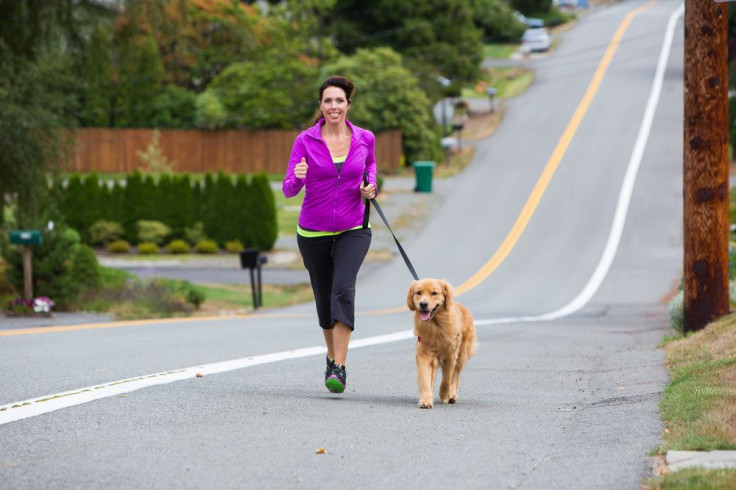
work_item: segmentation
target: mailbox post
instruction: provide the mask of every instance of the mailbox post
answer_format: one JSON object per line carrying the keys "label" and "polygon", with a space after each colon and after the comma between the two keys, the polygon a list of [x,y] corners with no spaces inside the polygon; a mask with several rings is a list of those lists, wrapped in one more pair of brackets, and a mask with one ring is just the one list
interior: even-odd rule
{"label": "mailbox post", "polygon": [[14,230],[10,232],[10,238],[11,244],[21,245],[23,249],[24,277],[24,293],[25,299],[29,301],[33,299],[32,268],[32,256],[30,246],[42,244],[42,236],[40,231],[36,230]]}
{"label": "mailbox post", "polygon": [[498,89],[494,87],[488,87],[486,90],[486,94],[487,94],[489,98],[490,108],[490,112],[493,113],[495,112],[495,97],[498,93]]}
{"label": "mailbox post", "polygon": [[457,123],[452,125],[453,130],[457,132],[458,149],[461,153],[462,151],[462,129],[464,128],[464,124],[462,123]]}
{"label": "mailbox post", "polygon": [[267,257],[261,256],[259,250],[254,248],[249,248],[240,252],[241,266],[243,269],[248,268],[250,272],[250,277],[253,300],[254,310],[263,305],[262,304],[261,271],[261,266],[267,262]]}

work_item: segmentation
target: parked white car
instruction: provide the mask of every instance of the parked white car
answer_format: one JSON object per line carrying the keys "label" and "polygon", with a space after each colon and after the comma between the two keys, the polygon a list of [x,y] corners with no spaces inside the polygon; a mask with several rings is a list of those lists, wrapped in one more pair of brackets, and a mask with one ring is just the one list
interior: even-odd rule
{"label": "parked white car", "polygon": [[519,22],[523,23],[526,27],[531,28],[535,28],[544,27],[544,20],[539,18],[533,18],[527,17],[522,14],[518,11],[514,11],[513,15]]}
{"label": "parked white car", "polygon": [[546,28],[534,28],[526,30],[522,37],[521,44],[521,48],[523,52],[543,52],[549,50],[551,46],[551,38]]}

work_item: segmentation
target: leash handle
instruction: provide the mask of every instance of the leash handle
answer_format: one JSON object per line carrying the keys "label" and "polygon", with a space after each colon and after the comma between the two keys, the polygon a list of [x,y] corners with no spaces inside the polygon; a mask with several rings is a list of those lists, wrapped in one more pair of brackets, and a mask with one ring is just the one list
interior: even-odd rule
{"label": "leash handle", "polygon": [[[364,217],[364,228],[366,228],[369,215],[370,204],[373,205],[387,227],[395,241],[401,255],[407,267],[415,280],[420,280],[412,264],[389,224],[377,201],[374,199],[366,199],[366,211]],[[363,175],[364,179],[364,185],[368,186],[367,174],[367,170],[365,170]]]}
{"label": "leash handle", "polygon": [[[367,197],[365,200],[365,206],[363,224],[362,228],[367,230],[369,226],[370,212],[370,202]],[[363,174],[363,178],[364,186],[368,185],[367,173],[368,175],[367,169],[365,169]]]}

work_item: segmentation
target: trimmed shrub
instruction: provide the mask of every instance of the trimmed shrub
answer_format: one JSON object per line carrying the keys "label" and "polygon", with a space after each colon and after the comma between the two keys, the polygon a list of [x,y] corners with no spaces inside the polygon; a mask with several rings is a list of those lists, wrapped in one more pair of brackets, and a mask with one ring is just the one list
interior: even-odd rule
{"label": "trimmed shrub", "polygon": [[[31,247],[33,270],[33,292],[36,297],[47,296],[55,302],[58,309],[68,307],[76,294],[76,290],[69,278],[69,273],[73,258],[80,244],[80,235],[72,229],[59,226],[52,231],[44,230],[42,244]],[[7,280],[17,291],[23,291],[24,285],[24,275],[23,256],[20,247],[12,246],[5,240],[0,240],[3,257],[8,261],[8,266],[5,272]]]}
{"label": "trimmed shrub", "polygon": [[195,309],[199,309],[200,305],[205,301],[206,297],[205,292],[201,290],[188,281],[184,281],[181,286],[181,290],[185,295],[187,302],[192,305]]}
{"label": "trimmed shrub", "polygon": [[252,185],[245,175],[238,175],[235,186],[235,207],[231,216],[235,224],[237,234],[229,239],[236,238],[243,244],[252,245],[254,237],[253,237],[256,218],[253,213],[253,202],[255,198],[252,191]]}
{"label": "trimmed shrub", "polygon": [[235,240],[233,241],[229,241],[225,243],[225,247],[228,253],[238,253],[244,250],[244,246],[240,240]]}
{"label": "trimmed shrub", "polygon": [[136,222],[137,235],[139,242],[150,242],[158,245],[162,244],[167,236],[171,233],[171,229],[162,222],[149,220],[140,220]]}
{"label": "trimmed shrub", "polygon": [[99,289],[102,283],[98,260],[94,251],[88,245],[80,245],[75,253],[69,275],[69,279],[73,287],[77,292],[86,291],[95,291]]}
{"label": "trimmed shrub", "polygon": [[238,209],[234,183],[231,176],[220,171],[213,185],[213,189],[208,194],[207,201],[203,202],[202,215],[206,236],[222,245],[226,241],[238,236],[238,228],[237,221],[231,217]]}
{"label": "trimmed shrub", "polygon": [[[158,211],[159,207],[158,188],[152,176],[148,175],[144,177],[138,170],[126,177],[126,184],[122,198],[122,211],[125,217],[122,221],[125,232],[125,236],[128,241],[135,244],[139,242],[137,226],[137,222],[141,220],[159,220],[159,215]],[[139,241],[152,241],[142,239]]]}
{"label": "trimmed shrub", "polygon": [[112,188],[109,192],[109,206],[106,218],[112,221],[122,224],[126,216],[126,212],[124,205],[125,186],[118,181],[115,181]]}
{"label": "trimmed shrub", "polygon": [[107,247],[108,252],[113,253],[129,253],[131,249],[131,245],[125,240],[116,240],[109,243]]}
{"label": "trimmed shrub", "polygon": [[253,240],[252,245],[261,250],[271,250],[273,247],[278,237],[278,229],[275,199],[266,174],[262,173],[254,176],[251,181],[251,193],[252,197],[249,208],[253,220],[250,224],[253,228]]}
{"label": "trimmed shrub", "polygon": [[159,181],[159,196],[160,220],[165,223],[171,228],[173,238],[185,238],[185,229],[195,223],[197,219],[197,208],[196,197],[192,185],[191,179],[189,175],[176,175],[174,176],[162,175]]}
{"label": "trimmed shrub", "polygon": [[190,252],[190,247],[185,241],[180,239],[176,239],[169,243],[166,247],[167,251],[172,254],[186,254]]}
{"label": "trimmed shrub", "polygon": [[205,239],[204,228],[203,224],[200,220],[191,227],[185,229],[185,236],[188,242],[193,245]]}
{"label": "trimmed shrub", "polygon": [[206,254],[214,254],[218,252],[218,246],[216,242],[212,240],[202,240],[196,244],[195,249],[196,252]]}
{"label": "trimmed shrub", "polygon": [[85,225],[84,218],[81,210],[83,205],[79,198],[82,196],[82,178],[80,174],[74,174],[69,177],[66,186],[62,194],[60,209],[65,219],[66,224],[75,229],[86,229],[90,225]]}
{"label": "trimmed shrub", "polygon": [[118,222],[103,220],[98,220],[88,229],[89,241],[90,245],[103,245],[121,238],[125,232],[122,227]]}
{"label": "trimmed shrub", "polygon": [[159,254],[159,246],[155,243],[149,242],[145,242],[138,245],[137,250],[139,255],[154,255]]}

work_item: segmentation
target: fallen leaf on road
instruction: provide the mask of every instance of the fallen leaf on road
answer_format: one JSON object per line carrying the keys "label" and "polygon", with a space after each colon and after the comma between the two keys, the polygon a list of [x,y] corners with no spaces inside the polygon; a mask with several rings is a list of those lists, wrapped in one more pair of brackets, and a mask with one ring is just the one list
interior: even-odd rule
{"label": "fallen leaf on road", "polygon": [[197,374],[196,372],[196,377],[203,377],[204,375],[203,373],[199,372]]}
{"label": "fallen leaf on road", "polygon": [[315,451],[317,455],[318,454],[326,454],[326,449],[322,448],[320,448]]}

